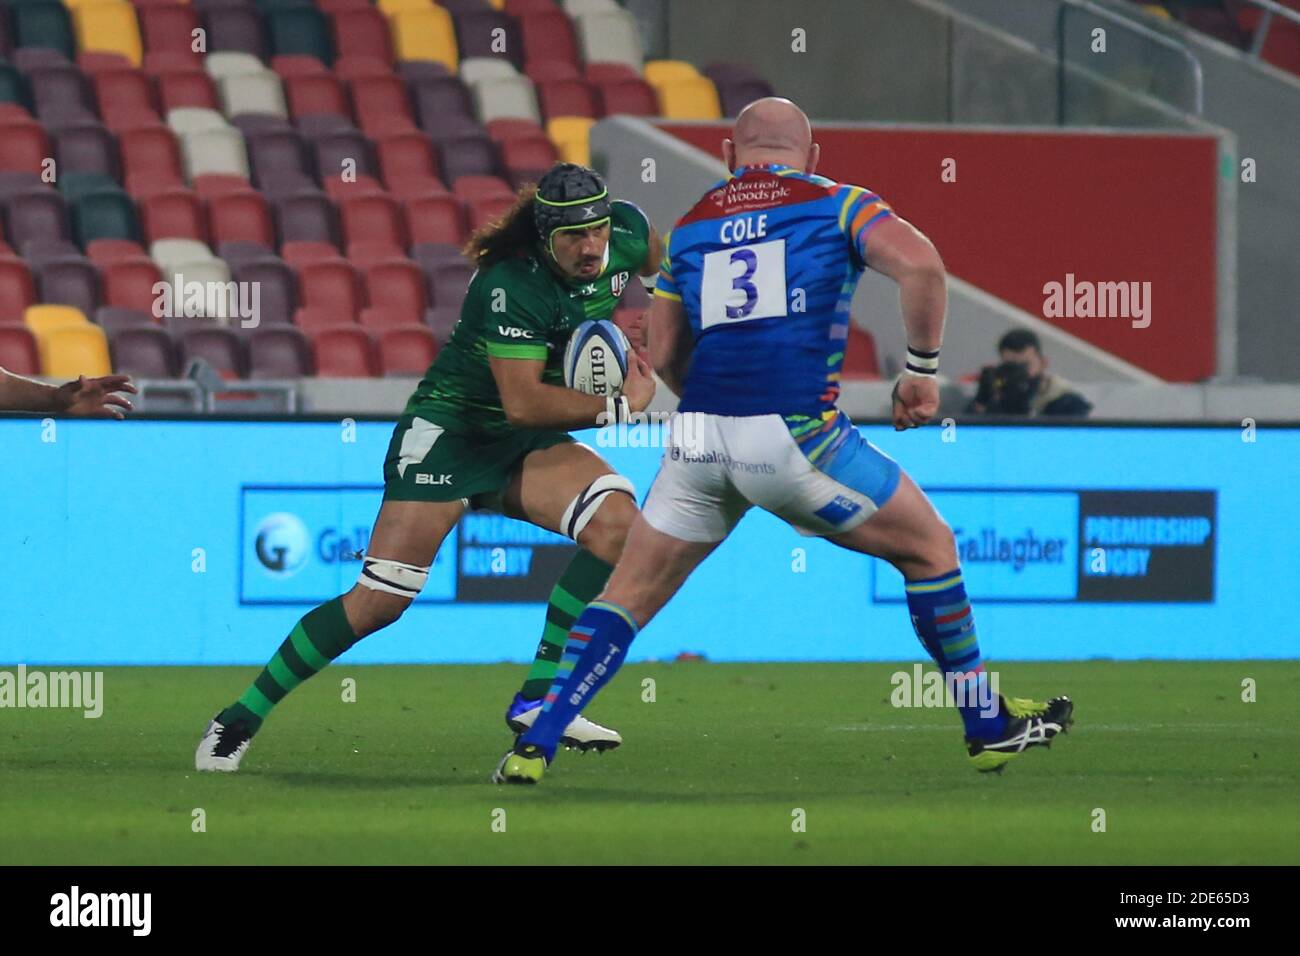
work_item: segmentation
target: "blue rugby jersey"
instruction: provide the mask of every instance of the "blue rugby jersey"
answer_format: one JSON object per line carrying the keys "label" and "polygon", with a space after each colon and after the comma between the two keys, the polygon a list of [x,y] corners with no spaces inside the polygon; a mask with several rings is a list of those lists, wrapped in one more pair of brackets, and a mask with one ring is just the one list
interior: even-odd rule
{"label": "blue rugby jersey", "polygon": [[654,293],[682,302],[696,343],[679,409],[731,416],[781,414],[794,421],[827,418],[837,399],[852,297],[865,263],[865,238],[869,230],[893,214],[889,205],[869,190],[778,165],[744,167],[710,189],[665,238],[665,253]]}

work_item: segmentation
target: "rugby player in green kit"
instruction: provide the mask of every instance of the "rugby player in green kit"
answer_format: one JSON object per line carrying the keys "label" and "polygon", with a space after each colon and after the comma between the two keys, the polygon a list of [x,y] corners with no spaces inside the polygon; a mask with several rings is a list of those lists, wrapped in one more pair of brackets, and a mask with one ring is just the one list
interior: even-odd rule
{"label": "rugby player in green kit", "polygon": [[[267,715],[286,695],[361,639],[396,621],[420,592],[441,543],[468,508],[494,510],[570,537],[580,548],[551,593],[542,640],[527,679],[506,713],[508,724],[519,734],[536,720],[575,617],[604,587],[637,511],[633,485],[567,432],[625,421],[648,406],[656,384],[646,359],[633,352],[620,398],[605,398],[565,388],[562,360],[571,333],[585,320],[609,318],[628,280],[657,273],[663,249],[649,221],[634,204],[610,200],[604,183],[592,169],[561,163],[545,173],[535,191],[527,187],[504,218],[474,235],[466,252],[477,267],[452,336],[414,392],[397,424],[384,465],[385,491],[358,582],[350,591],[313,609],[298,622],[252,685],[209,723],[196,751],[197,770],[235,771]],[[565,745],[607,750],[622,743],[617,732],[581,718],[565,730]]]}

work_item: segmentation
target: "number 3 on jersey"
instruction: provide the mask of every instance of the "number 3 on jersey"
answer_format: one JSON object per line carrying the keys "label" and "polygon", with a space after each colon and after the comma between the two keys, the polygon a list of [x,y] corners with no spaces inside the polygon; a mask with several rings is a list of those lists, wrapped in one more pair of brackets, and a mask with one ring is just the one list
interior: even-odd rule
{"label": "number 3 on jersey", "polygon": [[703,258],[700,313],[702,330],[715,325],[786,316],[788,312],[785,261],[785,239],[781,239],[707,253]]}

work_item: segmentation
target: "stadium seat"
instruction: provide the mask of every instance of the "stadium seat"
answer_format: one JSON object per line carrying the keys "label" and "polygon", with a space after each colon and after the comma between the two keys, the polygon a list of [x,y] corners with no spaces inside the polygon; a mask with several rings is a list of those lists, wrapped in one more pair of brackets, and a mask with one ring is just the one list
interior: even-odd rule
{"label": "stadium seat", "polygon": [[415,195],[422,192],[444,190],[432,145],[427,136],[413,130],[406,133],[392,134],[376,139],[376,151],[380,173],[385,184],[395,195]]}
{"label": "stadium seat", "polygon": [[45,132],[41,126],[30,122],[17,123],[10,121],[0,122],[0,170],[33,172],[38,174],[43,170],[42,162],[49,154],[48,140]]}
{"label": "stadium seat", "polygon": [[259,74],[268,71],[259,54],[243,50],[225,50],[210,52],[203,60],[204,69],[215,81],[229,76]]}
{"label": "stadium seat", "polygon": [[575,19],[581,56],[585,62],[601,61],[623,63],[640,72],[644,57],[640,34],[634,17],[625,10],[616,8],[612,10],[582,14]]}
{"label": "stadium seat", "polygon": [[391,309],[411,316],[413,322],[418,322],[420,316],[428,305],[425,278],[419,267],[410,259],[390,259],[371,266],[365,270],[364,278],[367,300],[370,306]]}
{"label": "stadium seat", "polygon": [[362,242],[381,242],[403,250],[407,244],[400,203],[392,197],[381,193],[350,198],[339,205],[339,213],[345,243]]}
{"label": "stadium seat", "polygon": [[247,153],[249,157],[253,182],[265,190],[268,181],[275,176],[287,173],[295,173],[306,177],[310,168],[304,142],[296,131],[287,128],[251,131],[245,132]]}
{"label": "stadium seat", "polygon": [[423,78],[408,84],[416,118],[423,129],[430,130],[452,116],[472,117],[473,113],[473,103],[468,90],[460,80],[453,77],[436,76]]}
{"label": "stadium seat", "polygon": [[466,175],[494,175],[497,170],[497,157],[495,147],[486,136],[474,135],[445,141],[439,144],[440,167],[442,171],[444,181],[449,184],[454,184],[455,180]]}
{"label": "stadium seat", "polygon": [[153,327],[161,327],[159,320],[155,319],[150,311],[106,305],[100,307],[96,312],[94,318],[95,323],[105,330],[111,342],[114,335],[119,331],[126,328]]}
{"label": "stadium seat", "polygon": [[298,6],[274,10],[264,14],[271,51],[276,55],[297,54],[315,57],[327,66],[333,62],[333,49],[328,23],[321,12],[310,6]]}
{"label": "stadium seat", "polygon": [[410,257],[427,274],[437,265],[449,261],[457,261],[462,258],[461,247],[450,243],[414,243],[410,250]]}
{"label": "stadium seat", "polygon": [[431,6],[402,10],[388,15],[393,53],[398,61],[429,60],[441,63],[454,72],[458,66],[458,53],[451,15],[444,8]]}
{"label": "stadium seat", "polygon": [[[194,8],[187,3],[172,3],[141,7],[138,3],[136,13],[144,48],[150,50],[192,51],[194,30],[202,26]],[[194,53],[197,59],[201,54]]]}
{"label": "stadium seat", "polygon": [[59,3],[28,3],[16,4],[10,3],[9,10],[14,26],[18,48],[47,48],[59,51],[66,60],[72,60],[76,52],[72,22],[68,9]]}
{"label": "stadium seat", "polygon": [[332,73],[320,73],[291,76],[282,78],[290,115],[295,119],[312,114],[333,114],[347,117],[350,122],[352,115],[342,85]]}
{"label": "stadium seat", "polygon": [[282,54],[273,56],[270,61],[271,70],[282,79],[294,76],[321,75],[327,75],[331,72],[322,61],[314,56],[299,54]]}
{"label": "stadium seat", "polygon": [[518,19],[525,58],[530,61],[537,59],[559,60],[575,65],[579,62],[578,49],[571,22],[563,13],[552,8],[520,15]]}
{"label": "stadium seat", "polygon": [[361,309],[359,316],[359,325],[377,335],[389,329],[416,328],[427,332],[420,323],[421,313],[401,309],[389,306],[371,306]]}
{"label": "stadium seat", "polygon": [[69,234],[65,204],[63,198],[53,189],[43,187],[10,195],[4,202],[4,211],[9,240],[14,247],[21,248],[27,241],[37,238],[67,238]]}
{"label": "stadium seat", "polygon": [[26,308],[23,314],[23,323],[39,338],[57,329],[79,326],[89,324],[83,312],[73,307],[55,304],[34,304]]}
{"label": "stadium seat", "polygon": [[396,64],[398,74],[404,82],[410,85],[429,79],[450,77],[453,73],[444,63],[427,60],[405,61],[399,60]]}
{"label": "stadium seat", "polygon": [[261,327],[254,330],[248,339],[249,379],[280,379],[308,377],[314,375],[313,353],[310,342],[300,329],[291,326],[273,327]]}
{"label": "stadium seat", "polygon": [[645,79],[651,86],[657,86],[679,81],[698,78],[701,74],[694,65],[686,61],[661,59],[646,62],[642,71]]}
{"label": "stadium seat", "polygon": [[547,133],[557,149],[561,160],[587,166],[591,164],[589,137],[594,120],[584,117],[556,117],[547,123]]}
{"label": "stadium seat", "polygon": [[230,127],[221,113],[215,110],[201,107],[179,107],[168,111],[165,118],[166,125],[179,137],[186,134],[214,129],[224,129]]}
{"label": "stadium seat", "polygon": [[655,87],[659,100],[661,115],[669,119],[683,120],[700,119],[705,120],[722,118],[721,104],[714,84],[704,76],[690,79],[671,80]]}
{"label": "stadium seat", "polygon": [[213,242],[219,244],[235,241],[245,241],[259,244],[269,249],[274,246],[275,236],[270,211],[265,199],[259,192],[250,189],[242,192],[234,192],[214,197],[207,202],[208,215]]}
{"label": "stadium seat", "polygon": [[210,249],[203,241],[183,238],[168,238],[155,241],[149,244],[147,252],[165,276],[191,262],[207,260],[214,258]]}
{"label": "stadium seat", "polygon": [[76,67],[69,64],[47,64],[27,70],[26,78],[36,114],[45,123],[55,120],[64,120],[80,117],[94,119],[93,98],[84,76]]}
{"label": "stadium seat", "polygon": [[467,225],[464,206],[461,201],[451,195],[430,195],[411,199],[403,204],[407,218],[407,228],[412,244],[447,244],[459,247],[467,237]]}
{"label": "stadium seat", "polygon": [[583,80],[547,81],[536,88],[542,114],[547,119],[559,116],[575,116],[596,118],[600,116],[598,100],[594,88]]}
{"label": "stadium seat", "polygon": [[327,197],[321,192],[303,190],[276,197],[273,201],[277,231],[281,243],[297,240],[310,240],[328,243],[337,246],[338,232],[334,207]]}
{"label": "stadium seat", "polygon": [[536,60],[530,59],[525,63],[524,72],[535,84],[557,81],[579,80],[583,78],[581,72],[575,64],[567,60],[547,59]]}
{"label": "stadium seat", "polygon": [[117,0],[101,0],[95,3],[78,5],[71,11],[78,46],[82,49],[117,53],[125,57],[135,66],[141,66],[143,58],[143,45],[134,8],[128,3]]}
{"label": "stadium seat", "polygon": [[139,200],[140,222],[145,240],[150,243],[165,238],[188,238],[207,243],[208,232],[203,208],[197,196],[189,189],[173,187],[153,193]]}
{"label": "stadium seat", "polygon": [[195,107],[217,111],[220,107],[216,86],[212,78],[203,70],[196,67],[191,67],[184,69],[171,69],[156,73],[156,80],[161,108],[165,112],[184,107]]}
{"label": "stadium seat", "polygon": [[375,178],[378,171],[373,158],[373,149],[368,140],[358,131],[349,128],[312,137],[312,144],[315,163],[322,182],[340,179],[346,172],[359,177],[363,176]]}
{"label": "stadium seat", "polygon": [[517,18],[529,14],[539,12],[560,12],[554,0],[504,0],[504,12]]}
{"label": "stadium seat", "polygon": [[426,311],[423,318],[424,323],[433,333],[440,347],[446,344],[460,318],[460,304],[452,305],[435,307]]}
{"label": "stadium seat", "polygon": [[529,119],[540,122],[541,118],[536,92],[531,81],[525,77],[515,76],[480,81],[470,87],[475,104],[476,116],[483,124],[495,119],[513,117]]}
{"label": "stadium seat", "polygon": [[620,79],[598,84],[596,88],[600,102],[600,116],[620,114],[639,116],[657,116],[659,111],[658,98],[652,87],[639,79]]}
{"label": "stadium seat", "polygon": [[0,305],[0,367],[14,374],[28,376],[39,375],[41,371],[39,350],[36,338],[27,327],[3,319],[3,305]]}
{"label": "stadium seat", "polygon": [[280,78],[270,70],[259,73],[246,73],[222,77],[217,83],[223,111],[228,118],[247,113],[264,114],[288,118],[289,112]]}
{"label": "stadium seat", "polygon": [[57,169],[62,176],[72,172],[97,172],[116,179],[121,175],[115,140],[105,127],[96,120],[83,120],[51,130]]}
{"label": "stadium seat", "polygon": [[[208,54],[205,64],[215,77],[230,74],[213,72],[214,65],[211,61],[212,55],[226,53],[244,53],[256,58],[259,66],[267,51],[267,45],[262,18],[252,7],[231,6],[209,9],[203,13],[208,36]],[[221,70],[222,64],[219,60],[215,67]]]}
{"label": "stadium seat", "polygon": [[20,255],[27,260],[31,268],[36,269],[45,262],[70,256],[79,259],[83,258],[81,250],[73,243],[66,239],[60,238],[38,237],[27,241],[21,246]]}
{"label": "stadium seat", "polygon": [[356,197],[377,194],[385,194],[386,190],[376,177],[365,174],[361,174],[352,179],[344,179],[338,175],[324,177],[324,191],[337,208],[346,200]]}
{"label": "stadium seat", "polygon": [[380,12],[389,18],[397,13],[409,10],[418,10],[427,9],[433,6],[433,0],[378,0],[376,5]]}
{"label": "stadium seat", "polygon": [[600,13],[611,11],[616,11],[620,9],[615,0],[563,0],[563,8],[565,13],[572,17],[576,17],[595,12]]}
{"label": "stadium seat", "polygon": [[84,315],[92,315],[100,303],[99,275],[95,267],[85,258],[78,255],[53,258],[41,262],[34,267],[39,298],[42,303],[67,305],[76,308]]}
{"label": "stadium seat", "polygon": [[485,9],[452,12],[458,49],[463,64],[468,58],[491,57],[502,57],[518,67],[523,63],[523,46],[514,19],[496,11]]}
{"label": "stadium seat", "polygon": [[328,259],[334,259],[339,257],[339,251],[334,244],[327,242],[307,240],[293,240],[281,243],[280,254],[283,260],[292,267],[296,269],[307,263]]}
{"label": "stadium seat", "polygon": [[332,11],[330,16],[334,42],[339,59],[334,66],[338,73],[341,60],[350,57],[368,57],[375,58],[387,64],[393,62],[392,44],[388,22],[378,10],[367,5]]}
{"label": "stadium seat", "polygon": [[165,125],[123,128],[116,131],[128,191],[132,191],[132,182],[147,183],[166,186],[179,186],[182,182],[181,172],[182,166],[179,144],[174,134]]}
{"label": "stadium seat", "polygon": [[438,352],[438,341],[431,329],[421,325],[409,326],[404,324],[377,329],[379,355],[382,375],[421,377],[435,359]]}
{"label": "stadium seat", "polygon": [[299,299],[304,306],[321,306],[341,310],[355,316],[364,303],[360,281],[355,268],[345,260],[339,258],[308,263],[298,269]]}
{"label": "stadium seat", "polygon": [[413,130],[415,125],[405,86],[397,76],[391,74],[384,77],[374,77],[355,80],[349,85],[354,113],[363,129],[368,131],[375,120],[390,120],[395,117],[403,118]]}
{"label": "stadium seat", "polygon": [[496,56],[478,56],[469,58],[462,58],[458,71],[460,78],[471,87],[478,83],[491,80],[516,78],[520,75],[518,69],[509,60]]}
{"label": "stadium seat", "polygon": [[380,373],[379,357],[373,337],[365,330],[358,326],[354,328],[343,327],[326,329],[315,333],[312,338],[318,377],[377,377]]}
{"label": "stadium seat", "polygon": [[219,129],[211,129],[185,135],[181,140],[186,178],[192,182],[196,177],[207,175],[225,175],[249,178],[250,172],[243,136],[237,128],[227,126]]}
{"label": "stadium seat", "polygon": [[94,79],[94,89],[99,111],[106,125],[111,129],[160,123],[161,119],[155,87],[151,79],[140,70],[112,70],[97,74]]}
{"label": "stadium seat", "polygon": [[475,231],[495,222],[508,212],[515,202],[513,194],[503,196],[493,196],[477,197],[467,202],[469,213],[471,231]]}
{"label": "stadium seat", "polygon": [[602,61],[588,61],[583,65],[584,77],[591,83],[598,84],[622,80],[643,79],[639,69],[626,63]]}
{"label": "stadium seat", "polygon": [[191,185],[200,199],[207,201],[218,196],[254,191],[249,179],[245,176],[234,174],[202,174],[194,177]]}
{"label": "stadium seat", "polygon": [[36,302],[35,280],[27,263],[19,257],[11,255],[0,255],[0,322],[12,322],[21,320],[26,309]]}
{"label": "stadium seat", "polygon": [[433,307],[453,307],[459,309],[466,294],[474,269],[469,263],[463,260],[441,263],[433,268],[429,276],[429,286]]}
{"label": "stadium seat", "polygon": [[111,240],[134,241],[141,236],[136,209],[130,198],[118,188],[86,193],[78,197],[73,203],[71,212],[73,236],[78,244],[85,248],[97,241]]}
{"label": "stadium seat", "polygon": [[[0,103],[18,105],[25,111],[30,105],[30,98],[26,83],[20,71],[11,64],[0,59]],[[0,44],[0,58],[8,55],[8,50]]]}
{"label": "stadium seat", "polygon": [[775,95],[771,85],[760,79],[739,79],[735,80],[714,81],[720,102],[723,116],[734,117],[750,103],[758,99]]}
{"label": "stadium seat", "polygon": [[175,342],[167,330],[157,326],[137,325],[132,327],[110,331],[105,327],[105,333],[109,335],[110,353],[114,370],[120,374],[126,374],[141,379],[169,379],[178,377],[181,370],[180,356]]}
{"label": "stadium seat", "polygon": [[247,378],[247,356],[240,338],[231,329],[216,327],[193,328],[182,333],[180,343],[181,363],[183,368],[195,359],[205,359],[225,380]]}
{"label": "stadium seat", "polygon": [[152,305],[156,297],[152,287],[163,279],[162,274],[155,263],[143,254],[135,258],[100,264],[104,303],[110,306],[136,310],[152,314]]}
{"label": "stadium seat", "polygon": [[297,305],[298,295],[298,279],[288,264],[264,254],[262,258],[253,259],[232,264],[232,277],[239,283],[255,283],[258,289],[260,317],[262,325],[278,325],[290,323]]}
{"label": "stadium seat", "polygon": [[102,329],[85,321],[83,316],[81,326],[56,327],[47,332],[37,334],[38,349],[41,355],[41,374],[49,377],[72,379],[80,375],[95,377],[107,375],[113,372],[106,337]]}

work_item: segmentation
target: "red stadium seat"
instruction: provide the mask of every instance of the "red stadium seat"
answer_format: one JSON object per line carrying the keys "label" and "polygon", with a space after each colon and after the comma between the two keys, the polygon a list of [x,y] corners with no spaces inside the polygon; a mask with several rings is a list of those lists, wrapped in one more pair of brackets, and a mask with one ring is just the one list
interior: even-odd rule
{"label": "red stadium seat", "polygon": [[382,178],[390,190],[414,193],[422,185],[446,190],[440,179],[436,155],[426,134],[413,130],[406,133],[391,134],[375,139],[377,156]]}
{"label": "red stadium seat", "polygon": [[330,16],[337,54],[341,56],[364,56],[373,57],[391,63],[393,59],[389,24],[386,18],[375,8],[366,5],[335,10]]}
{"label": "red stadium seat", "polygon": [[233,174],[204,174],[194,177],[192,184],[195,192],[201,199],[210,200],[218,196],[250,192],[255,192],[249,181],[241,176]]}
{"label": "red stadium seat", "polygon": [[338,176],[329,176],[324,178],[324,187],[329,199],[337,205],[350,198],[378,194],[385,194],[386,190],[380,182],[372,176],[361,174],[354,180],[344,180]]}
{"label": "red stadium seat", "polygon": [[259,243],[270,249],[274,244],[274,232],[270,212],[265,199],[260,193],[249,190],[215,196],[208,201],[208,213],[213,241],[217,244],[240,240]]}
{"label": "red stadium seat", "polygon": [[114,129],[120,126],[140,125],[141,121],[151,118],[157,122],[161,122],[156,91],[153,82],[143,71],[128,66],[123,69],[105,70],[94,75],[93,80],[94,91],[100,113],[106,125]]}
{"label": "red stadium seat", "polygon": [[358,326],[354,328],[333,328],[320,331],[312,336],[318,377],[377,377],[381,372],[377,347],[371,334]]}
{"label": "red stadium seat", "polygon": [[163,238],[188,238],[208,242],[208,233],[202,205],[195,194],[187,189],[176,187],[159,190],[139,200],[140,220],[146,241],[151,243]]}
{"label": "red stadium seat", "polygon": [[419,267],[409,259],[390,259],[370,266],[364,274],[368,301],[370,306],[389,308],[411,314],[416,322],[428,304],[424,276]]}
{"label": "red stadium seat", "polygon": [[431,243],[443,243],[461,246],[468,236],[465,205],[453,195],[430,195],[410,199],[405,205],[408,229],[412,244]]}
{"label": "red stadium seat", "polygon": [[365,241],[372,242],[386,242],[400,248],[407,246],[401,206],[393,197],[381,193],[350,198],[340,203],[339,209],[345,243]]}
{"label": "red stadium seat", "polygon": [[468,202],[476,199],[502,197],[513,197],[514,191],[508,183],[496,175],[462,175],[453,184],[452,191],[454,195]]}
{"label": "red stadium seat", "polygon": [[536,137],[505,140],[499,144],[503,162],[508,170],[547,170],[558,161],[558,155],[552,142],[545,135]]}
{"label": "red stadium seat", "polygon": [[349,83],[357,79],[372,77],[393,75],[393,68],[390,62],[373,56],[355,55],[348,55],[337,58],[333,66],[333,72],[342,82]]}
{"label": "red stadium seat", "polygon": [[395,117],[407,119],[411,129],[415,130],[415,122],[404,84],[395,74],[382,77],[371,77],[354,80],[349,86],[355,114],[363,131],[369,132],[375,120],[382,120],[390,129]]}
{"label": "red stadium seat", "polygon": [[423,325],[409,327],[404,325],[381,329],[378,333],[380,358],[383,374],[391,376],[422,376],[435,359],[438,352],[437,338],[432,331]]}
{"label": "red stadium seat", "polygon": [[632,67],[627,64],[619,62],[590,62],[584,65],[584,76],[590,82],[597,84],[627,79],[641,79],[640,74]]}
{"label": "red stadium seat", "polygon": [[38,173],[42,171],[43,160],[51,154],[49,142],[43,128],[33,122],[7,121],[0,125],[0,171],[20,171]]}
{"label": "red stadium seat", "polygon": [[157,75],[157,85],[161,107],[164,114],[171,110],[186,107],[204,108],[219,111],[220,103],[213,80],[203,69],[195,67],[184,71],[171,71]]}
{"label": "red stadium seat", "polygon": [[149,126],[140,126],[116,130],[128,192],[134,193],[133,185],[147,183],[165,186],[182,185],[180,151],[175,135],[164,125]]}
{"label": "red stadium seat", "polygon": [[325,64],[315,57],[306,55],[287,54],[272,56],[270,63],[271,69],[282,78],[321,75],[327,75],[329,71]]}
{"label": "red stadium seat", "polygon": [[345,260],[338,258],[330,260],[321,260],[305,264],[298,269],[299,299],[305,306],[327,306],[355,315],[363,305],[363,298],[357,273],[354,267]]}
{"label": "red stadium seat", "polygon": [[281,256],[287,263],[296,268],[311,262],[315,262],[327,259],[334,259],[339,257],[339,250],[329,243],[310,240],[294,240],[283,243],[280,250]]}
{"label": "red stadium seat", "polygon": [[639,116],[659,116],[658,98],[653,88],[640,78],[615,80],[598,84],[597,89],[602,116],[620,114]]}
{"label": "red stadium seat", "polygon": [[91,261],[101,268],[113,262],[133,259],[139,257],[147,257],[147,253],[143,246],[133,240],[119,239],[97,239],[90,242],[86,249],[86,254]]}
{"label": "red stadium seat", "polygon": [[347,248],[347,260],[363,273],[371,267],[382,262],[398,259],[405,259],[405,252],[400,248],[386,242],[373,242],[363,241],[349,244]]}
{"label": "red stadium seat", "polygon": [[568,60],[545,58],[543,59],[530,59],[525,64],[524,72],[536,85],[544,82],[566,80],[582,80],[582,75],[575,63]]}
{"label": "red stadium seat", "polygon": [[538,83],[537,88],[539,103],[544,121],[559,116],[579,116],[593,118],[599,118],[599,105],[593,86],[583,80],[563,80]]}
{"label": "red stadium seat", "polygon": [[101,264],[100,269],[104,292],[104,300],[107,305],[132,309],[151,314],[156,296],[153,290],[154,284],[163,280],[157,265],[149,258],[142,255],[132,259],[127,259]]}
{"label": "red stadium seat", "polygon": [[352,116],[342,85],[336,77],[327,72],[311,74],[298,74],[285,77],[283,85],[290,114],[295,120],[306,115],[328,114],[341,115],[351,120]]}
{"label": "red stadium seat", "polygon": [[34,278],[28,265],[25,261],[15,256],[2,256],[0,260],[0,322],[22,322],[24,309],[36,302],[36,294]]}
{"label": "red stadium seat", "polygon": [[544,128],[533,120],[522,118],[503,118],[490,121],[486,124],[489,136],[492,141],[499,144],[507,140],[521,138],[533,138],[546,135]]}
{"label": "red stadium seat", "polygon": [[565,14],[558,10],[523,13],[518,20],[526,60],[537,60],[542,58],[566,61],[575,64],[579,63],[578,49],[571,22]]}
{"label": "red stadium seat", "polygon": [[[41,374],[40,358],[36,339],[32,332],[18,320],[5,321],[0,317],[0,367],[14,374],[32,376]],[[5,308],[5,304],[0,304],[0,312]]]}
{"label": "red stadium seat", "polygon": [[[200,27],[199,19],[193,8],[187,4],[173,4],[136,10],[144,47],[149,50],[168,51],[192,51],[193,38],[192,31]],[[201,54],[192,53],[196,61],[201,60]]]}

